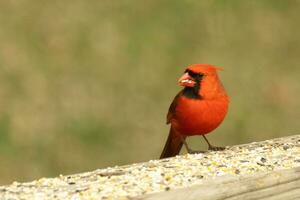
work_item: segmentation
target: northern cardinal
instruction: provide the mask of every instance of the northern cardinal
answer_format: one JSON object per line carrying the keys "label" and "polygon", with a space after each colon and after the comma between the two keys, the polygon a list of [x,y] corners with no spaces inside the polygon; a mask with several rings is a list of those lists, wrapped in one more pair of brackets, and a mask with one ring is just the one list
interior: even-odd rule
{"label": "northern cardinal", "polygon": [[171,125],[168,138],[160,158],[165,158],[174,156],[180,153],[180,151],[183,144],[186,148],[188,153],[196,153],[202,151],[193,151],[188,145],[185,140],[187,136],[202,135],[208,145],[208,150],[224,150],[225,148],[211,145],[205,136],[219,126],[225,117],[228,110],[229,102],[229,98],[217,74],[218,67],[208,64],[194,64],[187,67],[184,73],[178,81],[179,85],[184,87],[175,97],[169,109],[167,116],[167,124],[171,123]]}

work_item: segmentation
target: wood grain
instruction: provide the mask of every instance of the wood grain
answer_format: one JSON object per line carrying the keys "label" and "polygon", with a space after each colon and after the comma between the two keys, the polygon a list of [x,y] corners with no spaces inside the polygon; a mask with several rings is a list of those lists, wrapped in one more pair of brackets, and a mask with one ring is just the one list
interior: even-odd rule
{"label": "wood grain", "polygon": [[238,177],[234,176],[225,176],[213,180],[209,180],[201,185],[169,191],[154,194],[146,195],[142,197],[133,198],[139,200],[154,200],[158,199],[163,200],[210,200],[214,199],[223,200],[237,200],[241,199],[246,200],[254,199],[275,200],[279,200],[300,199],[300,167],[292,169],[260,173],[255,175]]}

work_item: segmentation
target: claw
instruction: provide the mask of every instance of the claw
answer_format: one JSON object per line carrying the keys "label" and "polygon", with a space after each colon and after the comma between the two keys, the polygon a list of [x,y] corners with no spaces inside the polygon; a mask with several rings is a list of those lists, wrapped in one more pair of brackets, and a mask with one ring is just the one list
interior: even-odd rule
{"label": "claw", "polygon": [[221,151],[225,150],[225,147],[221,147],[215,146],[210,145],[208,149],[212,151]]}
{"label": "claw", "polygon": [[188,152],[190,154],[194,154],[205,153],[207,151],[201,151],[193,150],[189,149]]}

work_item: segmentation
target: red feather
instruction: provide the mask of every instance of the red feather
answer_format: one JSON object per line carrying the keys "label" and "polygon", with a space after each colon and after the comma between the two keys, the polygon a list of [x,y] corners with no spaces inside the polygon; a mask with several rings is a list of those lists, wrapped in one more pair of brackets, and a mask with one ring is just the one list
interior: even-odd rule
{"label": "red feather", "polygon": [[[185,142],[186,136],[203,135],[209,133],[218,127],[224,119],[228,110],[229,99],[221,82],[218,77],[217,72],[218,68],[212,65],[204,64],[195,64],[188,67],[185,74],[179,79],[179,84],[186,87],[176,95],[169,109],[167,116],[167,123],[171,123],[171,126],[169,136],[161,156],[163,158],[177,155]],[[213,149],[213,146],[208,143],[209,147]]]}

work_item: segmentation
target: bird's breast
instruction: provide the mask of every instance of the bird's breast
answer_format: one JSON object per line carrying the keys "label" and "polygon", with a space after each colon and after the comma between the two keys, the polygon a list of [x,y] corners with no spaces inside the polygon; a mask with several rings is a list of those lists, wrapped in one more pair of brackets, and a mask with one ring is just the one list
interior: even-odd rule
{"label": "bird's breast", "polygon": [[189,99],[182,96],[177,104],[176,113],[173,120],[171,122],[173,127],[178,130],[181,134],[188,135],[202,135],[206,134],[210,132],[219,126],[225,117],[228,109],[229,100],[225,97],[220,98],[216,99],[208,99],[210,100],[202,99]]}

